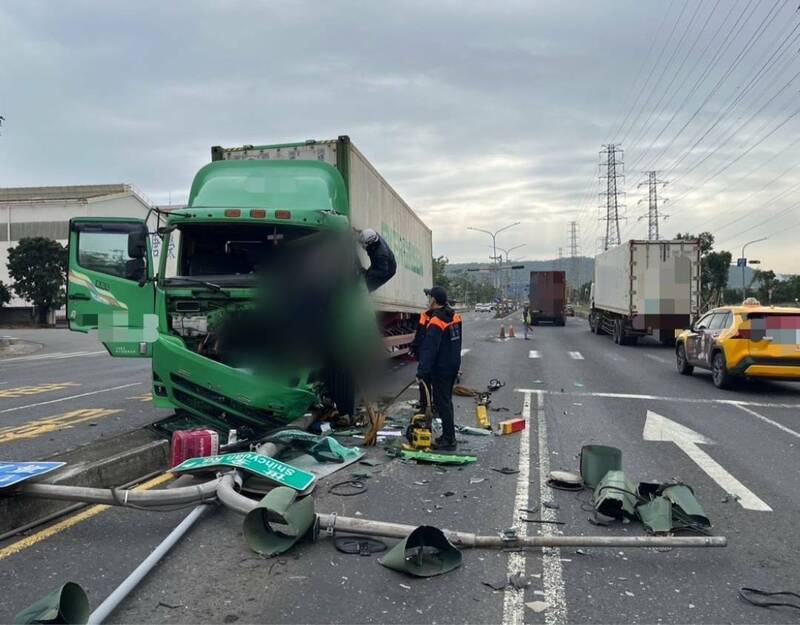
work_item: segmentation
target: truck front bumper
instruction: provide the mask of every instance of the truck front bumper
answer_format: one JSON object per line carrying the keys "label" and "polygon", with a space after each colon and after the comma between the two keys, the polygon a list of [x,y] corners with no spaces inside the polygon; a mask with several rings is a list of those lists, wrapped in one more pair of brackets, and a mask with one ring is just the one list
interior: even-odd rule
{"label": "truck front bumper", "polygon": [[166,388],[166,397],[172,405],[220,428],[235,427],[246,424],[258,431],[266,431],[286,426],[303,415],[318,397],[307,382],[307,373],[291,376],[291,372],[281,374],[281,380],[234,368],[187,350],[179,339],[162,335],[153,347],[153,374],[161,382],[159,391],[162,395]]}

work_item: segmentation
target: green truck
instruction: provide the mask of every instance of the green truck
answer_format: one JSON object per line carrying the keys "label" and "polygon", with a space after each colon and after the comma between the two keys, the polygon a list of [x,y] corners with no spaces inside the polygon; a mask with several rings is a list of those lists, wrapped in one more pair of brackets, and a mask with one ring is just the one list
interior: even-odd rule
{"label": "green truck", "polygon": [[[171,408],[221,431],[247,424],[257,433],[281,427],[304,415],[313,405],[332,400],[344,413],[352,410],[355,392],[352,376],[342,369],[342,359],[271,361],[258,368],[220,348],[219,337],[225,328],[235,327],[250,312],[285,306],[283,291],[272,291],[263,284],[292,284],[295,269],[279,261],[281,251],[291,250],[292,263],[317,265],[320,236],[347,237],[351,248],[340,255],[341,262],[324,264],[347,266],[362,250],[357,249],[351,228],[371,227],[383,234],[395,251],[399,267],[394,279],[370,295],[357,279],[341,293],[327,322],[338,346],[349,354],[369,355],[370,337],[384,338],[383,356],[404,354],[412,338],[419,312],[425,308],[424,288],[431,285],[431,232],[345,137],[330,141],[234,148],[212,148],[212,161],[194,176],[187,207],[142,219],[83,217],[70,220],[67,315],[71,331],[95,331],[113,357],[152,358],[152,394],[156,407]],[[273,328],[263,336],[254,336],[254,346],[281,342],[283,331]]]}

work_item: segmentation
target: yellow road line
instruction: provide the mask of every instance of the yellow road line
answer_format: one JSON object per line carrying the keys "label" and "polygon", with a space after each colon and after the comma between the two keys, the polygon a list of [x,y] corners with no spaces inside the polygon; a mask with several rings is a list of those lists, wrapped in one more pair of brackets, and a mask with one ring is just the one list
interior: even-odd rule
{"label": "yellow road line", "polygon": [[0,428],[0,444],[13,442],[18,440],[35,438],[44,434],[71,428],[79,423],[101,418],[122,412],[122,409],[115,409],[95,408],[93,409],[82,409],[68,412],[60,415],[32,421],[18,426],[9,426]]}
{"label": "yellow road line", "polygon": [[152,401],[152,394],[150,393],[146,393],[148,394],[144,394],[135,396],[128,397],[125,399],[133,400],[137,400],[143,402]]}
{"label": "yellow road line", "polygon": [[[82,511],[38,532],[0,549],[0,560],[16,554],[40,542],[58,534],[82,522],[100,514],[112,506],[103,504],[99,504]],[[170,473],[165,473],[137,486],[133,490],[143,491],[152,489],[173,479],[174,475]]]}
{"label": "yellow road line", "polygon": [[80,384],[72,382],[66,382],[62,383],[54,383],[42,384],[34,386],[27,386],[8,389],[4,389],[0,391],[0,399],[7,398],[16,398],[26,396],[35,395],[60,390],[71,387],[80,386]]}

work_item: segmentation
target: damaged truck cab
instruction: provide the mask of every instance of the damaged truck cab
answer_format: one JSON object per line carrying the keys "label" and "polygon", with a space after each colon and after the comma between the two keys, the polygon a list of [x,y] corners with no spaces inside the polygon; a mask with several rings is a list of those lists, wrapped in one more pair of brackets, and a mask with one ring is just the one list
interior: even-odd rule
{"label": "damaged truck cab", "polygon": [[[256,433],[284,426],[301,416],[327,392],[335,394],[350,384],[343,372],[332,371],[329,363],[302,360],[253,366],[230,342],[219,339],[224,328],[241,343],[266,344],[273,338],[282,338],[280,328],[271,328],[273,336],[247,336],[242,330],[243,319],[251,323],[264,303],[281,308],[285,293],[269,289],[271,274],[282,285],[291,284],[293,268],[279,261],[281,253],[292,246],[307,246],[325,233],[337,233],[352,240],[347,187],[340,172],[330,164],[308,160],[226,160],[206,164],[194,178],[187,207],[164,213],[151,213],[148,219],[79,217],[70,221],[67,314],[70,330],[85,332],[98,329],[98,337],[112,356],[132,358],[152,357],[152,392],[155,406],[176,409],[222,431],[249,424]],[[371,336],[380,337],[364,284],[353,281],[353,288],[337,313],[328,319],[334,334],[350,344],[368,344]]]}

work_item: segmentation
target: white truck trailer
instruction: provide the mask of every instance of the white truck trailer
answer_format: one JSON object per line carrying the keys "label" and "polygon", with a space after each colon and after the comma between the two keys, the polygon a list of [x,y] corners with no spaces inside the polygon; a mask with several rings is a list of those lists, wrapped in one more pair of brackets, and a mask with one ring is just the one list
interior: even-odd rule
{"label": "white truck trailer", "polygon": [[699,312],[701,291],[700,244],[694,240],[675,240],[657,241],[631,240],[596,256],[589,319],[590,330],[596,334],[610,334],[616,344],[635,344],[640,336],[651,336],[667,346],[675,343],[675,330],[687,328]]}
{"label": "white truck trailer", "polygon": [[[315,160],[327,163],[337,168],[343,177],[349,194],[350,220],[354,229],[372,228],[380,233],[394,252],[398,266],[396,275],[371,295],[381,323],[387,347],[393,356],[406,353],[415,331],[419,313],[427,308],[427,300],[423,289],[432,287],[432,232],[346,136],[341,136],[337,139],[273,145],[246,145],[232,148],[212,147],[212,161],[225,160]],[[366,255],[362,253],[362,261],[367,265]]]}

